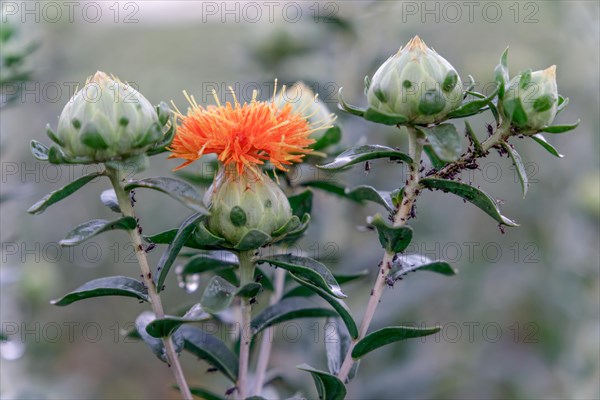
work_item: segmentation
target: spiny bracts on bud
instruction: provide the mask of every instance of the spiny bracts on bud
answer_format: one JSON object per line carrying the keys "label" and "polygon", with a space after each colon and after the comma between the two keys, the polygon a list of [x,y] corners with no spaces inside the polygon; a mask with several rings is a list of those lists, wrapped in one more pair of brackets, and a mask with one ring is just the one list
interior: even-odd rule
{"label": "spiny bracts on bud", "polygon": [[235,245],[251,230],[258,230],[271,236],[292,218],[292,211],[288,199],[278,185],[260,170],[246,169],[240,174],[234,166],[221,167],[211,186],[206,193],[204,200],[210,211],[206,221],[206,226],[212,234],[224,238],[231,245]]}
{"label": "spiny bracts on bud", "polygon": [[168,109],[162,105],[157,109],[139,92],[117,78],[99,71],[86,81],[85,86],[74,95],[65,106],[59,118],[56,135],[49,129],[49,135],[61,148],[64,157],[74,162],[78,160],[85,162],[101,162],[115,160],[124,160],[144,153],[163,138],[162,128],[169,118]]}
{"label": "spiny bracts on bud", "polygon": [[380,66],[370,81],[366,79],[366,92],[370,108],[386,114],[404,115],[410,124],[419,125],[426,125],[443,121],[447,115],[461,105],[463,97],[462,81],[453,66],[436,52],[428,47],[419,37],[415,36],[407,44]]}
{"label": "spiny bracts on bud", "polygon": [[557,113],[558,101],[558,95],[556,79],[556,66],[554,65],[546,69],[533,72],[528,70],[514,77],[507,86],[506,90],[506,94],[502,102],[505,114],[506,114],[515,130],[521,133],[535,133],[544,127],[552,124]]}

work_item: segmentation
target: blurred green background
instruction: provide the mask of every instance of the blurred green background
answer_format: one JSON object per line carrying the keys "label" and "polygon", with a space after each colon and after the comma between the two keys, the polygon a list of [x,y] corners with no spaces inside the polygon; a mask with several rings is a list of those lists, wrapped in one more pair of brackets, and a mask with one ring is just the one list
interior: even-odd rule
{"label": "blurred green background", "polygon": [[[2,180],[1,227],[1,323],[10,340],[1,344],[0,394],[3,399],[41,398],[60,399],[175,398],[170,371],[141,343],[130,343],[120,335],[147,306],[123,298],[100,298],[57,309],[48,303],[86,281],[105,275],[138,275],[123,233],[102,236],[75,249],[58,249],[57,242],[74,226],[90,218],[112,218],[97,197],[109,182],[99,181],[36,218],[26,214],[27,208],[44,195],[86,172],[80,167],[55,167],[35,161],[28,150],[30,138],[48,142],[44,134],[46,122],[53,125],[76,85],[99,69],[133,83],[153,104],[166,99],[185,106],[182,89],[194,94],[201,103],[211,103],[210,89],[216,86],[223,97],[226,85],[233,84],[247,101],[253,88],[260,87],[266,99],[274,77],[288,83],[304,79],[334,111],[340,86],[351,103],[364,105],[363,78],[416,34],[454,65],[464,79],[471,73],[482,86],[492,80],[492,72],[504,47],[508,46],[511,75],[527,68],[542,69],[556,63],[559,92],[572,101],[556,123],[582,122],[578,129],[565,135],[546,135],[566,158],[557,160],[532,141],[514,141],[528,168],[532,187],[524,200],[509,160],[493,155],[467,179],[501,200],[504,214],[522,224],[501,234],[495,223],[477,209],[449,195],[426,192],[418,202],[413,250],[450,261],[461,273],[451,278],[424,273],[408,277],[386,292],[371,329],[393,324],[445,324],[441,335],[390,346],[366,356],[351,387],[351,399],[437,398],[490,399],[597,399],[600,395],[599,174],[599,3],[595,1],[462,2],[359,1],[338,2],[198,2],[190,1],[114,2],[3,2],[4,14],[20,32],[13,45],[2,47],[3,56],[33,41],[40,46],[27,60],[33,75],[15,102],[1,111]],[[370,269],[368,278],[347,288],[352,313],[360,321],[382,252],[373,233],[357,229],[378,207],[356,205],[320,192],[315,195],[314,222],[298,247],[309,255],[322,258],[336,273]],[[326,370],[323,321],[306,320],[278,329],[272,364],[310,399],[316,396],[308,375],[294,368],[303,361]],[[174,227],[189,213],[185,207],[160,194],[139,191],[137,209],[146,234]],[[363,142],[405,147],[405,138],[397,130],[339,114],[344,134],[341,148]],[[384,160],[372,163],[368,176],[359,168],[331,178],[352,185],[367,183],[389,191],[402,185],[404,171]],[[206,373],[207,365],[184,353],[182,362],[190,383],[220,390],[229,384],[219,375]],[[164,297],[168,309],[199,300],[201,290],[187,295],[171,275]],[[142,176],[167,175],[178,163],[157,155]],[[493,116],[485,113],[471,120],[482,137]],[[317,172],[307,168],[300,179],[312,179]],[[155,263],[161,252],[155,249],[150,258]]]}

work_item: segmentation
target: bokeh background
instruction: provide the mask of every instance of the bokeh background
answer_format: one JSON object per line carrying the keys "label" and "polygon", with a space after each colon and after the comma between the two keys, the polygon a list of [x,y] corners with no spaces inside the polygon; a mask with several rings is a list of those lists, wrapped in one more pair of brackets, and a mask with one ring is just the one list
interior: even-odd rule
{"label": "bokeh background", "polygon": [[[582,122],[578,129],[568,134],[547,136],[566,158],[558,160],[532,141],[520,140],[515,144],[526,162],[532,187],[524,200],[509,160],[493,155],[467,179],[502,201],[502,211],[522,225],[501,233],[494,222],[479,210],[450,195],[426,192],[418,202],[413,249],[435,258],[447,258],[461,273],[451,278],[425,273],[413,274],[386,292],[371,329],[393,324],[445,324],[441,335],[386,347],[365,357],[350,388],[352,399],[434,398],[495,399],[595,399],[600,396],[599,173],[599,5],[597,1],[456,2],[365,1],[331,2],[202,2],[198,1],[96,2],[3,2],[6,17],[19,30],[16,42],[2,48],[3,57],[34,41],[38,46],[24,66],[33,73],[15,102],[1,110],[1,243],[1,323],[10,340],[0,345],[0,397],[7,399],[40,398],[59,399],[175,398],[171,374],[142,343],[125,340],[121,335],[147,306],[120,298],[93,299],[59,309],[48,302],[87,281],[105,275],[138,275],[123,233],[106,234],[78,248],[60,250],[56,243],[74,226],[90,218],[112,218],[97,197],[108,183],[100,180],[36,218],[25,213],[28,207],[48,192],[86,173],[81,167],[54,167],[35,161],[28,151],[30,138],[48,142],[44,134],[46,122],[53,125],[76,85],[99,69],[133,83],[153,104],[163,100],[184,104],[183,89],[195,94],[200,103],[211,103],[210,89],[216,86],[223,97],[226,85],[234,85],[246,100],[257,85],[266,99],[274,77],[288,83],[304,79],[334,111],[339,87],[343,86],[347,100],[363,106],[363,78],[416,33],[450,61],[464,78],[471,73],[482,86],[492,80],[492,71],[505,47],[510,45],[509,66],[512,74],[527,68],[542,69],[556,63],[559,91],[572,101],[557,123]],[[336,273],[369,269],[369,277],[346,288],[353,314],[360,321],[381,253],[375,234],[360,229],[367,216],[381,211],[376,205],[362,206],[317,191],[312,224],[299,249],[326,262]],[[307,320],[277,330],[272,363],[289,383],[276,383],[281,397],[292,396],[299,387],[309,399],[317,396],[308,375],[295,369],[302,361],[326,370],[323,321]],[[137,210],[147,233],[177,226],[189,211],[164,195],[139,191]],[[344,136],[339,150],[360,142],[406,147],[405,138],[394,129],[339,114]],[[367,176],[360,167],[332,178],[350,186],[366,183],[388,190],[401,186],[404,172],[395,164],[374,161]],[[207,365],[185,353],[182,363],[191,384],[221,390],[228,384],[220,375],[206,373]],[[201,292],[185,293],[171,275],[164,297],[168,309],[199,300]],[[166,175],[177,163],[158,155],[142,176]],[[493,116],[485,113],[471,119],[481,137]],[[300,179],[310,179],[319,173],[308,168]],[[154,251],[150,258],[156,263],[161,251]]]}

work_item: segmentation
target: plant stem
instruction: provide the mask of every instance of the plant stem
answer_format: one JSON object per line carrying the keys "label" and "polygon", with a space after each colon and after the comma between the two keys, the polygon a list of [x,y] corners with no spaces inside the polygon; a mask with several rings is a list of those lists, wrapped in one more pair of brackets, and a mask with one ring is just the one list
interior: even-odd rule
{"label": "plant stem", "polygon": [[[262,390],[265,376],[269,362],[272,345],[272,341],[273,333],[275,328],[271,325],[263,334],[256,369],[254,389],[252,395],[259,396]],[[275,290],[270,298],[269,305],[273,305],[280,301],[283,291],[285,280],[285,270],[279,268],[275,270],[275,282],[274,286]]]}
{"label": "plant stem", "polygon": [[[237,385],[238,398],[242,400],[247,397],[248,387],[248,372],[251,334],[250,330],[251,318],[251,305],[249,299],[245,297],[241,299],[241,310],[242,318],[240,333],[239,367]],[[254,251],[239,252],[240,282],[240,287],[244,287],[245,285],[254,281],[254,277],[255,263],[253,258]]]}
{"label": "plant stem", "polygon": [[[147,288],[151,306],[157,319],[164,317],[164,312],[161,300],[153,280],[145,251],[144,251],[141,237],[137,229],[133,229],[128,231],[130,239],[133,243],[137,259],[142,273],[142,277],[144,284]],[[172,341],[170,337],[163,338],[165,350],[168,360],[168,364],[171,368],[182,395],[185,400],[191,400],[192,396]],[[125,191],[122,182],[122,175],[120,170],[107,167],[106,171],[115,191],[121,211],[123,215],[135,218],[135,216],[128,192]]]}
{"label": "plant stem", "polygon": [[[424,139],[417,130],[411,127],[407,127],[409,135],[409,156],[413,159],[413,163],[409,165],[409,179],[404,188],[402,201],[393,218],[393,227],[403,226],[409,218],[413,205],[420,193],[419,178],[420,161]],[[364,316],[359,329],[359,336],[351,344],[338,374],[338,378],[345,382],[354,363],[351,353],[355,345],[366,336],[369,327],[386,285],[386,278],[392,266],[392,259],[394,255],[385,252],[367,306]],[[508,138],[511,134],[509,120],[501,124],[493,135],[486,139],[481,145],[484,154],[479,154],[473,150],[466,153],[458,160],[447,165],[432,176],[443,178],[460,171],[469,161],[481,156],[487,155],[490,149]]]}

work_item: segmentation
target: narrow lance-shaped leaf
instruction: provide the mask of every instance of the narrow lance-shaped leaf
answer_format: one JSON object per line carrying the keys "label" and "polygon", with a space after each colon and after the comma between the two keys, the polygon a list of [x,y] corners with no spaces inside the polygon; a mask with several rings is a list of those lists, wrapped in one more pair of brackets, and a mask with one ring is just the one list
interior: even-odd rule
{"label": "narrow lance-shaped leaf", "polygon": [[434,261],[424,255],[418,254],[397,254],[392,261],[392,267],[389,273],[390,279],[397,280],[403,276],[411,272],[418,271],[428,271],[438,273],[443,275],[450,276],[457,274],[457,272],[451,265],[444,261],[438,260]]}
{"label": "narrow lance-shaped leaf", "polygon": [[50,206],[64,199],[97,177],[103,175],[103,172],[95,172],[81,177],[61,188],[48,194],[28,209],[28,213],[33,214],[39,214],[46,210]]}
{"label": "narrow lance-shaped leaf", "polygon": [[543,127],[540,131],[548,133],[557,134],[563,133],[576,129],[580,123],[580,122],[579,118],[574,124],[558,125]]}
{"label": "narrow lance-shaped leaf", "polygon": [[369,107],[364,114],[363,118],[368,121],[382,124],[387,125],[395,125],[402,124],[408,121],[407,117],[401,114],[392,114],[383,112]]}
{"label": "narrow lance-shaped leaf", "polygon": [[[147,327],[155,318],[154,312],[146,311],[137,316],[135,323],[137,332],[139,336],[149,347],[157,358],[166,363],[169,364],[169,360],[165,348],[163,340],[154,337],[148,334]],[[176,353],[178,354],[183,350],[184,342],[184,338],[180,331],[175,331],[171,338],[175,348]]]}
{"label": "narrow lance-shaped leaf", "polygon": [[442,329],[439,327],[421,328],[406,326],[396,326],[392,327],[387,327],[371,333],[357,343],[352,352],[352,357],[357,360],[372,351],[388,344],[407,339],[427,336],[438,332]]}
{"label": "narrow lance-shaped leaf", "polygon": [[62,246],[75,246],[101,233],[112,230],[131,230],[135,228],[137,223],[134,217],[124,217],[113,221],[109,221],[101,219],[94,219],[81,224],[67,234],[67,236],[58,243]]}
{"label": "narrow lance-shaped leaf", "polygon": [[558,152],[558,150],[549,143],[542,134],[535,134],[531,136],[532,139],[539,144],[551,154],[559,158],[563,158],[564,156]]}
{"label": "narrow lance-shaped leaf", "polygon": [[238,358],[227,346],[223,341],[199,328],[186,325],[180,328],[179,330],[183,336],[185,342],[184,346],[185,350],[206,361],[218,369],[231,381],[235,383],[238,373]]}
{"label": "narrow lance-shaped leaf", "polygon": [[511,158],[521,185],[523,196],[524,199],[528,189],[528,179],[525,167],[521,158],[517,151],[508,143],[503,143],[502,145],[504,149],[508,152]]}
{"label": "narrow lance-shaped leaf", "polygon": [[406,163],[412,163],[412,158],[406,154],[396,149],[390,147],[379,145],[365,145],[351,148],[338,155],[334,160],[324,165],[318,165],[317,167],[321,169],[335,171],[343,169],[359,163],[375,159],[385,158],[389,158],[393,160],[402,161]]}
{"label": "narrow lance-shaped leaf", "polygon": [[394,227],[390,225],[384,220],[380,214],[377,214],[367,221],[377,229],[380,243],[387,252],[391,254],[399,253],[405,250],[412,240],[412,229],[408,226]]}
{"label": "narrow lance-shaped leaf", "polygon": [[351,339],[345,327],[343,327],[338,318],[329,318],[324,326],[325,345],[329,372],[333,375],[338,375],[342,363],[350,347]]}
{"label": "narrow lance-shaped leaf", "polygon": [[121,211],[116,194],[114,190],[115,189],[107,189],[101,193],[100,198],[102,203],[113,211],[117,213],[121,213]]}
{"label": "narrow lance-shaped leaf", "polygon": [[153,178],[148,178],[129,182],[124,189],[128,191],[135,188],[147,188],[159,191],[164,193],[181,202],[190,208],[196,211],[204,214],[208,214],[208,212],[199,193],[189,184],[183,181],[174,178],[166,177],[157,177]]}
{"label": "narrow lance-shaped leaf", "polygon": [[259,263],[268,263],[276,267],[280,267],[301,277],[309,281],[337,298],[343,298],[348,297],[342,292],[341,288],[327,267],[321,263],[311,258],[284,254],[261,258],[256,261]]}
{"label": "narrow lance-shaped leaf", "polygon": [[449,119],[458,118],[462,118],[477,114],[485,110],[492,101],[496,95],[499,91],[499,85],[497,85],[495,89],[484,99],[477,99],[470,102],[464,104],[455,110],[449,113],[448,116]]}
{"label": "narrow lance-shaped leaf", "polygon": [[319,399],[326,400],[343,400],[346,396],[347,391],[343,382],[335,376],[325,372],[316,369],[306,364],[303,364],[296,367],[299,369],[309,372],[313,378],[316,386],[319,397]]}
{"label": "narrow lance-shaped leaf", "polygon": [[338,143],[341,139],[341,130],[339,126],[335,125],[327,130],[316,142],[311,145],[311,148],[316,151],[321,150],[333,144]]}
{"label": "narrow lance-shaped leaf", "polygon": [[499,223],[509,226],[519,226],[515,222],[501,215],[499,210],[496,204],[492,198],[484,192],[467,184],[462,183],[449,180],[429,178],[425,178],[419,181],[424,188],[437,189],[452,193],[470,202],[478,207]]}
{"label": "narrow lance-shaped leaf", "polygon": [[180,226],[173,240],[162,255],[157,267],[157,271],[155,281],[157,287],[157,291],[161,291],[167,275],[174,261],[182,248],[193,233],[196,226],[197,221],[203,217],[203,213],[196,213],[187,218]]}
{"label": "narrow lance-shaped leaf", "polygon": [[90,298],[106,296],[118,296],[133,297],[143,301],[148,301],[147,288],[139,281],[130,277],[120,276],[113,276],[96,279],[88,282],[59,299],[53,300],[50,303],[57,306],[65,306],[74,302]]}
{"label": "narrow lance-shaped leaf", "polygon": [[288,197],[288,200],[292,209],[293,214],[301,218],[303,217],[305,213],[311,214],[312,209],[313,193],[311,189],[307,189],[302,192],[292,196]]}
{"label": "narrow lance-shaped leaf", "polygon": [[462,148],[459,135],[454,124],[441,124],[431,127],[417,127],[418,130],[424,133],[436,154],[441,160],[449,162],[457,160],[460,155]]}
{"label": "narrow lance-shaped leaf", "polygon": [[168,337],[183,324],[203,321],[211,318],[211,315],[205,312],[200,303],[198,303],[193,306],[182,316],[174,316],[168,315],[159,319],[155,319],[146,326],[146,331],[152,336],[157,338]]}
{"label": "narrow lance-shaped leaf", "polygon": [[333,296],[327,292],[313,284],[307,280],[295,275],[291,272],[291,276],[304,287],[308,289],[315,294],[317,294],[329,303],[339,315],[346,326],[350,335],[354,338],[358,338],[358,329],[348,307],[344,301]]}
{"label": "narrow lance-shaped leaf", "polygon": [[[191,394],[204,400],[225,400],[225,398],[208,390],[198,387],[190,387],[190,390]],[[174,387],[177,388],[178,390],[178,387]]]}
{"label": "narrow lance-shaped leaf", "polygon": [[333,310],[316,305],[310,300],[303,298],[288,298],[266,308],[252,320],[251,325],[252,331],[254,335],[271,326],[287,321],[300,318],[307,318],[330,317],[335,316],[338,314]]}

